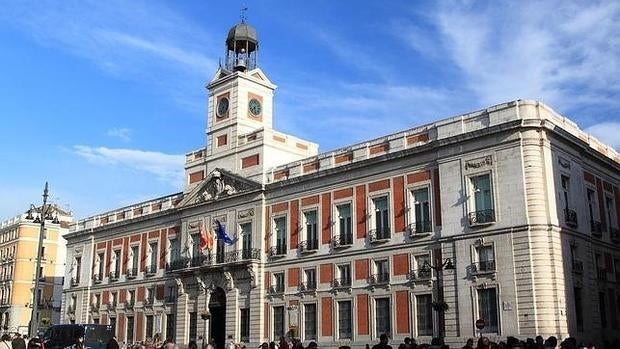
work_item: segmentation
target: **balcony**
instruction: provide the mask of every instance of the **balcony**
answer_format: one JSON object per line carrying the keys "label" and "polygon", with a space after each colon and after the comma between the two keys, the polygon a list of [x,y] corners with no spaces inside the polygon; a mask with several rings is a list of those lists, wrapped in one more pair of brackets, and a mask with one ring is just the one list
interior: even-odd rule
{"label": "balcony", "polygon": [[269,294],[274,295],[279,294],[283,294],[284,292],[284,285],[282,284],[278,284],[270,286],[269,290]]}
{"label": "balcony", "polygon": [[408,279],[411,281],[425,281],[430,280],[432,276],[432,272],[430,268],[420,268],[422,269],[412,270],[408,273]]}
{"label": "balcony", "polygon": [[189,259],[189,263],[190,267],[199,267],[209,265],[213,264],[212,263],[212,258],[208,255],[200,254],[200,255],[192,257],[193,258]]}
{"label": "balcony", "polygon": [[618,228],[610,228],[610,238],[612,242],[616,243],[620,243],[620,229]]}
{"label": "balcony", "polygon": [[312,292],[316,291],[317,287],[316,281],[312,281],[310,282],[304,282],[300,283],[298,287],[301,292]]}
{"label": "balcony", "polygon": [[372,243],[377,243],[389,241],[390,237],[391,239],[390,228],[388,227],[383,227],[385,228],[369,230],[368,234],[369,242]]}
{"label": "balcony", "polygon": [[602,237],[602,233],[603,231],[601,222],[592,220],[590,220],[590,227],[592,235],[592,236],[600,238]]}
{"label": "balcony", "polygon": [[432,233],[433,227],[432,222],[433,221],[430,220],[426,221],[421,221],[412,223],[408,225],[407,229],[411,238],[413,238],[427,236]]}
{"label": "balcony", "polygon": [[246,261],[255,260],[260,260],[260,256],[261,250],[259,249],[251,248],[249,249],[245,249],[227,252],[224,256],[224,263],[230,263]]}
{"label": "balcony", "polygon": [[471,270],[471,275],[478,275],[494,273],[496,270],[496,264],[494,260],[487,260],[483,261],[480,261],[476,263],[472,263],[470,271]]}
{"label": "balcony", "polygon": [[133,310],[135,305],[136,304],[132,301],[125,304],[125,309],[129,310]]}
{"label": "balcony", "polygon": [[149,265],[148,267],[147,265],[145,272],[145,276],[149,277],[152,276],[156,275],[158,269],[156,265]]}
{"label": "balcony", "polygon": [[607,281],[607,270],[604,268],[598,267],[597,270],[597,279],[600,281]]}
{"label": "balcony", "polygon": [[564,216],[566,225],[572,227],[578,227],[577,212],[571,209],[564,209]]}
{"label": "balcony", "polygon": [[496,222],[495,212],[494,209],[484,209],[486,210],[481,210],[473,212],[470,212],[468,216],[469,224],[471,226],[483,225],[490,224]]}
{"label": "balcony", "polygon": [[71,280],[71,287],[75,287],[79,285],[80,281],[80,278],[78,277],[72,277]]}
{"label": "balcony", "polygon": [[285,256],[287,252],[286,245],[282,244],[277,244],[279,245],[273,246],[268,250],[268,256],[271,258],[280,258]]}
{"label": "balcony", "polygon": [[100,284],[102,281],[102,275],[98,273],[96,274],[94,274],[92,278],[94,284]]}
{"label": "balcony", "polygon": [[148,297],[143,300],[143,303],[144,307],[151,308],[153,307],[154,301],[154,297]]}
{"label": "balcony", "polygon": [[369,277],[367,282],[371,285],[383,285],[388,284],[390,280],[390,276],[389,273],[377,273],[379,274],[374,274]]}
{"label": "balcony", "polygon": [[112,271],[114,272],[110,272],[109,277],[109,281],[117,281],[119,278],[119,272],[117,271]]}
{"label": "balcony", "polygon": [[188,267],[190,263],[190,259],[188,258],[181,258],[170,262],[166,264],[166,268],[167,272],[183,269]]}
{"label": "balcony", "polygon": [[351,278],[349,277],[341,277],[339,278],[335,278],[332,282],[332,287],[335,288],[350,288],[351,286]]}
{"label": "balcony", "polygon": [[352,234],[346,234],[344,235],[336,235],[331,239],[332,247],[335,249],[350,247],[353,243],[353,238]]}
{"label": "balcony", "polygon": [[318,241],[318,239],[315,239],[311,240],[301,241],[298,245],[299,252],[303,254],[312,253],[318,251],[319,246]]}
{"label": "balcony", "polygon": [[583,274],[584,269],[583,262],[580,260],[576,260],[576,259],[572,261],[572,269],[573,273],[578,274]]}
{"label": "balcony", "polygon": [[127,279],[135,279],[137,276],[138,272],[138,268],[128,268],[126,273],[127,277]]}

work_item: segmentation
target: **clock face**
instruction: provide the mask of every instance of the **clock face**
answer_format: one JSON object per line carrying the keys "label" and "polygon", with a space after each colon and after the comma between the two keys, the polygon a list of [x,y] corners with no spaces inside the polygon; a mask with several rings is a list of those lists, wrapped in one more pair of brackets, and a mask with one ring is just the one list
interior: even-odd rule
{"label": "clock face", "polygon": [[229,103],[228,98],[224,98],[226,97],[219,99],[217,107],[217,116],[220,117],[224,116],[227,112],[229,107]]}
{"label": "clock face", "polygon": [[258,116],[260,115],[262,111],[262,107],[260,101],[254,98],[252,98],[249,102],[248,106],[250,113],[254,116]]}

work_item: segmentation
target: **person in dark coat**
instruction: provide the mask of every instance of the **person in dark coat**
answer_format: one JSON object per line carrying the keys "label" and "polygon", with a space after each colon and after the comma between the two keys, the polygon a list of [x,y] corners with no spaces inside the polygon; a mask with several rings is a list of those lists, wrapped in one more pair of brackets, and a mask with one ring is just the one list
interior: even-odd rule
{"label": "person in dark coat", "polygon": [[106,346],[106,349],[120,349],[119,344],[118,344],[116,336],[112,336],[112,337],[108,342]]}
{"label": "person in dark coat", "polygon": [[20,333],[16,333],[16,335],[11,344],[12,344],[12,349],[26,349],[26,344],[24,339],[22,338]]}
{"label": "person in dark coat", "polygon": [[393,348],[389,345],[388,344],[388,336],[385,334],[381,334],[380,337],[380,342],[372,347],[374,348],[372,349],[391,349]]}

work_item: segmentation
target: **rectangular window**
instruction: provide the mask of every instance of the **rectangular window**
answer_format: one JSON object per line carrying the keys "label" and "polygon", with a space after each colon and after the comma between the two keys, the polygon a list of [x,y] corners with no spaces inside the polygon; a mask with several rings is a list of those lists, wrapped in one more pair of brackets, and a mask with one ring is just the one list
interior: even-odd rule
{"label": "rectangular window", "polygon": [[273,335],[274,334],[273,338],[279,338],[284,335],[284,324],[285,326],[284,319],[284,307],[282,306],[277,306],[273,308],[273,315],[274,319],[273,321],[274,331]]}
{"label": "rectangular window", "polygon": [[338,265],[338,280],[337,280],[340,286],[350,286],[351,284],[351,269],[349,264],[341,264],[343,265]]}
{"label": "rectangular window", "polygon": [[104,264],[105,258],[104,253],[99,253],[98,256],[98,263],[97,272],[100,279],[103,278],[104,272]]}
{"label": "rectangular window", "polygon": [[240,336],[241,342],[245,343],[249,342],[250,334],[250,309],[248,308],[243,308],[241,309],[240,310]]}
{"label": "rectangular window", "polygon": [[109,320],[109,324],[111,328],[113,334],[117,335],[116,330],[116,319],[115,317],[111,317]]}
{"label": "rectangular window", "polygon": [[596,205],[596,196],[595,191],[589,188],[586,189],[587,195],[588,215],[588,219],[590,220],[592,227],[594,224],[598,219],[598,216],[596,210],[597,209]]}
{"label": "rectangular window", "polygon": [[146,315],[146,338],[148,339],[152,339],[153,337],[153,315]]}
{"label": "rectangular window", "polygon": [[338,329],[339,339],[352,339],[352,318],[351,301],[338,301]]}
{"label": "rectangular window", "polygon": [[477,255],[478,259],[478,262],[475,269],[477,272],[481,272],[494,271],[495,269],[494,251],[492,245],[488,245],[486,246],[480,246],[476,248]]}
{"label": "rectangular window", "polygon": [[176,320],[175,318],[175,314],[171,313],[172,314],[166,314],[166,332],[165,334],[166,338],[173,338],[174,340],[175,334],[175,324]]}
{"label": "rectangular window", "polygon": [[389,267],[388,260],[377,260],[374,262],[375,266],[375,281],[379,283],[384,283],[389,282]]}
{"label": "rectangular window", "polygon": [[567,210],[570,208],[570,179],[568,176],[562,175],[561,174],[562,200],[563,198],[564,209]]}
{"label": "rectangular window", "polygon": [[219,263],[224,263],[225,257],[225,244],[223,240],[218,238],[217,240],[216,238],[216,262]]}
{"label": "rectangular window", "polygon": [[374,209],[374,227],[376,230],[376,235],[377,239],[386,239],[390,237],[389,209],[388,199],[386,195],[383,197],[375,198],[372,200]]}
{"label": "rectangular window", "polygon": [[424,254],[422,255],[418,255],[414,256],[414,261],[415,265],[414,267],[417,273],[416,278],[423,279],[430,278],[432,272],[430,266],[430,254]]}
{"label": "rectangular window", "polygon": [[307,247],[308,250],[314,250],[318,249],[317,224],[317,214],[316,209],[312,211],[308,211],[304,212],[305,226],[305,231]]}
{"label": "rectangular window", "polygon": [[[76,269],[75,274],[75,282],[77,285],[80,281],[81,267],[81,258],[82,257],[79,256],[75,257],[76,266],[75,269]],[[40,277],[44,277],[43,270],[43,268],[40,268],[39,272],[40,274],[39,275]]]}
{"label": "rectangular window", "polygon": [[390,298],[377,298],[375,301],[376,312],[375,310],[376,318],[376,335],[379,336],[382,334],[385,334],[391,337],[391,319]]}
{"label": "rectangular window", "polygon": [[197,340],[197,312],[190,312],[189,315],[189,339],[192,340]]}
{"label": "rectangular window", "polygon": [[127,272],[128,275],[136,276],[137,274],[138,267],[139,263],[139,246],[132,246],[131,249],[131,257],[129,266]]}
{"label": "rectangular window", "polygon": [[483,331],[487,333],[498,333],[498,314],[497,301],[496,288],[488,288],[486,289],[477,289],[478,297],[478,313],[479,318],[485,320],[485,327]]}
{"label": "rectangular window", "polygon": [[158,243],[156,242],[151,242],[150,244],[149,242],[150,259],[148,262],[150,272],[155,272],[157,269],[157,265],[158,257],[157,259],[158,253]]}
{"label": "rectangular window", "polygon": [[316,304],[304,304],[304,340],[317,340],[317,319]]}
{"label": "rectangular window", "polygon": [[352,244],[353,238],[352,229],[351,206],[350,204],[343,204],[337,206],[338,222],[338,227],[339,241],[341,245],[348,245]]}
{"label": "rectangular window", "polygon": [[286,254],[287,250],[287,242],[286,217],[279,217],[274,220],[276,233],[276,255],[281,255]]}
{"label": "rectangular window", "polygon": [[133,343],[134,339],[134,317],[132,316],[128,316],[127,319],[127,326],[126,337],[127,343]]}
{"label": "rectangular window", "polygon": [[240,225],[242,237],[242,259],[252,259],[252,223],[244,223]]}
{"label": "rectangular window", "polygon": [[306,289],[311,290],[317,289],[316,288],[316,270],[314,269],[305,269],[304,271],[305,283]]}
{"label": "rectangular window", "polygon": [[274,273],[275,283],[276,292],[282,292],[284,291],[285,277],[284,273]]}
{"label": "rectangular window", "polygon": [[610,196],[605,196],[605,200],[607,220],[607,226],[610,230],[615,227],[617,227],[616,221],[614,217],[616,212],[613,198],[609,197]]}
{"label": "rectangular window", "polygon": [[135,290],[129,290],[127,293],[127,299],[126,301],[127,305],[132,306],[135,304]]}
{"label": "rectangular window", "polygon": [[110,302],[112,306],[112,307],[116,307],[118,300],[118,293],[116,292],[111,292],[110,295]]}
{"label": "rectangular window", "polygon": [[424,295],[415,295],[416,306],[417,336],[433,336],[432,299],[432,295],[428,294]]}
{"label": "rectangular window", "polygon": [[432,231],[430,203],[429,196],[429,190],[426,186],[426,188],[417,189],[412,192],[413,197],[414,217],[413,215],[414,223],[414,232],[430,232]]}
{"label": "rectangular window", "polygon": [[170,247],[169,260],[168,262],[171,263],[176,261],[180,259],[180,253],[181,249],[180,244],[180,240],[175,238],[169,240]]}
{"label": "rectangular window", "polygon": [[575,286],[574,291],[575,311],[576,323],[578,331],[583,331],[583,312],[582,295],[581,288]]}
{"label": "rectangular window", "polygon": [[490,174],[485,174],[483,175],[471,177],[471,181],[473,193],[474,201],[474,208],[476,212],[481,212],[491,210],[494,208],[493,203],[493,199]]}

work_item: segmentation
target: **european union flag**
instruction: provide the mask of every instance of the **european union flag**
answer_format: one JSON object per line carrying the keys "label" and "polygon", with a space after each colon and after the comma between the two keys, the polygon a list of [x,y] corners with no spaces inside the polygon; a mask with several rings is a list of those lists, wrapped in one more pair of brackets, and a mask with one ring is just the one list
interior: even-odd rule
{"label": "european union flag", "polygon": [[223,242],[229,245],[233,245],[235,243],[236,239],[234,240],[230,238],[224,229],[224,228],[218,220],[215,220],[216,226],[217,226],[216,231],[218,239],[225,241]]}

